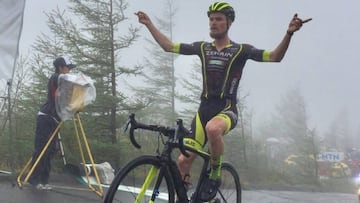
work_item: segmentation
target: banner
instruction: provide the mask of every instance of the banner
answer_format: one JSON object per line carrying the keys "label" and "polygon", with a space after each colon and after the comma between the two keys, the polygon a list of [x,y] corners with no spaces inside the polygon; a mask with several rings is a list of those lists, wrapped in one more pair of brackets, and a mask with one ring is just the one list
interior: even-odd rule
{"label": "banner", "polygon": [[16,62],[18,55],[19,43],[22,29],[23,21],[23,17],[25,5],[25,0],[0,0],[0,62],[0,79],[3,79],[7,80],[12,79],[15,70]]}
{"label": "banner", "polygon": [[318,155],[318,159],[316,160],[320,161],[337,162],[343,161],[345,156],[344,153],[345,152],[320,152]]}

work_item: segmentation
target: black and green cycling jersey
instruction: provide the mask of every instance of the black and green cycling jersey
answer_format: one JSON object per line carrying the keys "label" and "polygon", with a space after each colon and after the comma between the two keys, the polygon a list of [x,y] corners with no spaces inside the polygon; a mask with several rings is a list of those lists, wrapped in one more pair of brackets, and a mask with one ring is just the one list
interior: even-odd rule
{"label": "black and green cycling jersey", "polygon": [[203,147],[207,142],[205,127],[208,121],[215,117],[221,117],[227,124],[227,128],[225,134],[235,127],[237,123],[237,110],[236,106],[237,100],[237,91],[245,63],[249,59],[261,62],[270,61],[270,51],[257,49],[249,44],[239,44],[232,42],[222,50],[218,51],[216,48],[214,43],[204,42],[195,42],[191,44],[175,43],[172,52],[187,55],[197,55],[201,58],[203,81],[203,88],[201,96],[201,102],[198,110],[191,124],[191,133],[188,137],[197,142],[190,142],[192,143],[196,143]]}
{"label": "black and green cycling jersey", "polygon": [[204,42],[195,42],[191,44],[179,43],[175,43],[172,52],[187,55],[196,55],[200,57],[202,65],[203,85],[203,90],[201,95],[202,99],[217,98],[226,98],[236,102],[237,90],[244,66],[247,60],[250,59],[261,62],[270,61],[270,51],[257,49],[251,45],[247,44],[238,44],[231,41],[223,50],[218,51],[216,48],[214,43]]}

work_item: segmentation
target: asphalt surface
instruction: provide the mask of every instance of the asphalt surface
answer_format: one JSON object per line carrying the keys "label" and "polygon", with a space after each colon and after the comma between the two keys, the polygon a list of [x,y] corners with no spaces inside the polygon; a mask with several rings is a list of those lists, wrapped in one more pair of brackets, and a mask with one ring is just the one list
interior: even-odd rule
{"label": "asphalt surface", "polygon": [[[39,190],[35,188],[29,184],[27,184],[20,188],[16,183],[16,177],[0,175],[0,203],[68,203],[72,202],[81,203],[102,203],[102,197],[101,197],[87,187],[87,185],[83,185],[78,182],[70,176],[63,174],[65,175],[52,175],[51,178],[50,183],[53,188],[52,190]],[[105,194],[107,188],[103,188]]]}
{"label": "asphalt surface", "polygon": [[[0,174],[0,203],[78,203],[101,203],[104,201],[98,195],[88,189],[86,185],[82,185],[73,178],[68,175],[51,175],[51,183],[55,187],[50,191],[46,191],[38,190],[28,184],[21,188],[18,187],[15,181],[17,177],[5,176]],[[247,203],[360,203],[356,194],[336,193],[305,192],[293,191],[256,190],[255,190],[253,191],[243,191],[242,202]],[[106,192],[106,188],[104,188],[104,195]],[[122,199],[123,203],[128,201]]]}

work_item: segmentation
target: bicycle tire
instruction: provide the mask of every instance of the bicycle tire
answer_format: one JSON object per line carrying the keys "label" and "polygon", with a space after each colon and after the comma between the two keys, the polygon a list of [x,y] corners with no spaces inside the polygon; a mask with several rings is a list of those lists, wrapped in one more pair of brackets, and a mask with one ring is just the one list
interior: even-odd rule
{"label": "bicycle tire", "polygon": [[220,200],[220,202],[222,202],[241,203],[242,193],[240,178],[237,172],[233,166],[229,163],[225,162],[222,164],[221,175],[221,184],[219,188],[216,196],[213,200]]}
{"label": "bicycle tire", "polygon": [[[148,202],[153,192],[155,183],[159,177],[159,173],[160,169],[163,164],[157,157],[153,156],[149,156],[141,156],[131,161],[121,170],[117,173],[108,190],[104,199],[104,203],[110,203],[114,202],[127,203],[135,202],[137,203]],[[160,187],[158,191],[157,197],[154,202],[159,203],[166,203],[164,202],[175,203],[175,189],[171,177],[171,175],[168,170],[163,170],[163,176]],[[144,185],[145,179],[149,173],[149,172],[152,167],[159,169],[156,174],[153,180],[149,185],[148,189],[146,193],[141,201],[136,199],[139,193],[139,189]]]}

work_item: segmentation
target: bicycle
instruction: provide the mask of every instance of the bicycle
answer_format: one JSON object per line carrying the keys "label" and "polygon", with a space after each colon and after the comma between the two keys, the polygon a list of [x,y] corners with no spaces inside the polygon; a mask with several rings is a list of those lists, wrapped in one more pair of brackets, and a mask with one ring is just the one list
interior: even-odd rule
{"label": "bicycle", "polygon": [[[218,203],[222,202],[241,203],[241,188],[240,179],[235,169],[230,163],[226,162],[222,164],[221,184],[214,199],[210,200],[201,199],[200,194],[202,188],[202,184],[208,177],[210,169],[210,156],[208,152],[203,151],[201,146],[196,146],[194,140],[183,137],[190,132],[185,129],[181,119],[177,119],[177,124],[175,128],[158,125],[148,125],[135,121],[135,115],[131,113],[126,129],[130,126],[129,132],[131,143],[137,148],[141,148],[134,136],[134,130],[141,129],[158,132],[162,137],[167,137],[167,140],[163,142],[164,146],[162,152],[155,156],[151,155],[143,155],[131,161],[117,173],[108,190],[103,203],[122,202],[133,202],[137,203],[146,202],[155,203],[153,202],[186,203],[213,202]],[[188,197],[186,188],[176,163],[171,156],[174,149],[179,149],[182,154],[189,156],[188,151],[194,152],[204,160],[198,182],[195,187],[195,191]]]}

